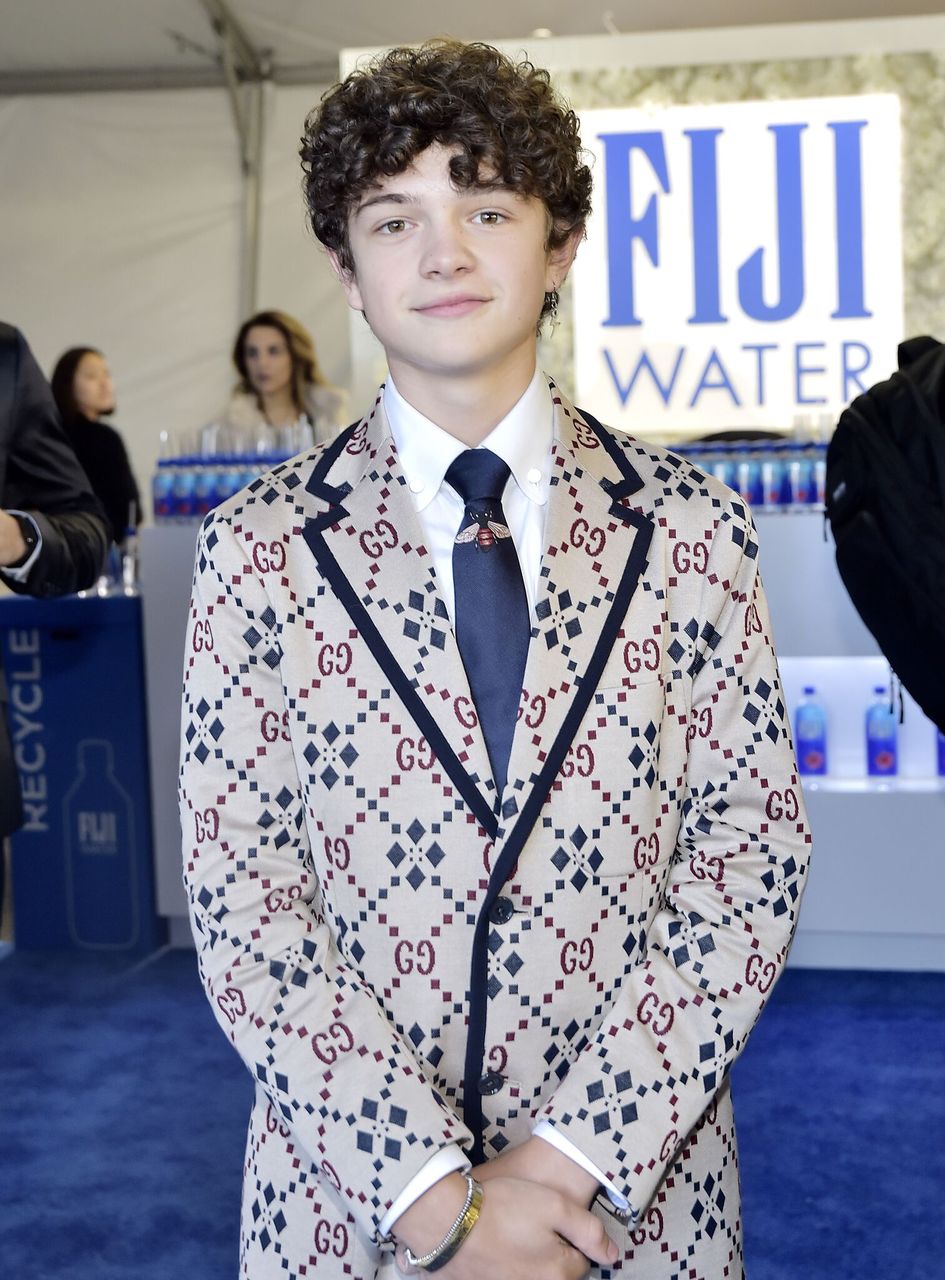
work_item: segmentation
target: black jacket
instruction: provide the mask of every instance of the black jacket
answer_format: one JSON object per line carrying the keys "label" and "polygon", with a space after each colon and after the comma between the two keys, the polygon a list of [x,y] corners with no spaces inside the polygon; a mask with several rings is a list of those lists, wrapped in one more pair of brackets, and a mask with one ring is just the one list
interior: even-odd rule
{"label": "black jacket", "polygon": [[[0,321],[0,508],[25,511],[33,517],[42,535],[42,548],[25,582],[18,582],[3,574],[3,580],[13,591],[42,596],[67,594],[92,585],[99,574],[108,545],[104,514],[62,429],[50,390],[23,336],[13,327]],[[0,670],[0,837],[15,829],[21,820],[18,778],[5,718],[6,687]]]}
{"label": "black jacket", "polygon": [[141,523],[141,508],[138,487],[133,475],[124,443],[119,433],[108,423],[88,419],[79,413],[63,421],[67,436],[95,494],[104,508],[113,541],[119,544],[124,542],[131,512],[134,527]]}

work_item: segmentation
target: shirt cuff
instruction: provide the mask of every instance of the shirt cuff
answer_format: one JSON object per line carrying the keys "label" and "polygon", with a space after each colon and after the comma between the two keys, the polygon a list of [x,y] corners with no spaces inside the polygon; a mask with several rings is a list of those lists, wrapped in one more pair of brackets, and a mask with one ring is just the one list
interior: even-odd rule
{"label": "shirt cuff", "polygon": [[379,1225],[379,1234],[385,1238],[389,1236],[397,1219],[422,1195],[433,1185],[452,1172],[459,1171],[465,1172],[471,1168],[471,1163],[462,1148],[454,1143],[439,1149],[427,1162],[395,1199]]}
{"label": "shirt cuff", "polygon": [[560,1133],[550,1121],[544,1119],[539,1121],[533,1131],[533,1136],[539,1137],[556,1148],[596,1179],[616,1208],[626,1212],[630,1203],[613,1185],[606,1177],[574,1144]]}
{"label": "shirt cuff", "polygon": [[41,532],[36,522],[29,513],[18,510],[4,508],[5,514],[22,517],[28,520],[36,532],[36,543],[28,559],[21,565],[14,567],[3,567],[0,571],[4,576],[13,581],[22,582],[26,581],[33,566],[41,552],[43,543]]}

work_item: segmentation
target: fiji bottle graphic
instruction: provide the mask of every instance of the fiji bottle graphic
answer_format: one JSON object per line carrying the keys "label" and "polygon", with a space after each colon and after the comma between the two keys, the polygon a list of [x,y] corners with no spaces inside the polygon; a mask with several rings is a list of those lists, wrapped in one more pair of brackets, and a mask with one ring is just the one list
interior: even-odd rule
{"label": "fiji bottle graphic", "polygon": [[897,774],[897,728],[895,716],[889,705],[888,691],[880,685],[874,688],[875,697],[867,709],[866,720],[867,770],[870,776],[890,776]]}
{"label": "fiji bottle graphic", "polygon": [[937,772],[940,777],[945,777],[945,732],[937,731],[936,735],[937,757]]}
{"label": "fiji bottle graphic", "polygon": [[801,775],[822,776],[827,773],[827,727],[826,710],[816,695],[816,689],[812,686],[804,686],[803,697],[797,708],[795,724],[796,745],[799,771]]}
{"label": "fiji bottle graphic", "polygon": [[114,777],[113,747],[109,741],[91,739],[79,741],[77,755],[78,775],[64,798],[63,828],[66,836],[66,888],[70,932],[77,945],[93,948],[128,948],[136,942],[139,930],[134,816],[131,798]]}

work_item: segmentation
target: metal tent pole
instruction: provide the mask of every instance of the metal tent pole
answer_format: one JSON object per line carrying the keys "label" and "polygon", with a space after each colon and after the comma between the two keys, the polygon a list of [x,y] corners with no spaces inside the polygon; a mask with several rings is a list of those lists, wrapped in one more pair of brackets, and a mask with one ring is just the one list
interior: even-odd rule
{"label": "metal tent pole", "polygon": [[240,146],[240,159],[243,178],[242,244],[240,270],[240,320],[256,310],[258,292],[262,199],[262,171],[265,113],[265,84],[272,72],[266,55],[257,51],[234,16],[225,0],[200,0],[220,41],[222,65]]}

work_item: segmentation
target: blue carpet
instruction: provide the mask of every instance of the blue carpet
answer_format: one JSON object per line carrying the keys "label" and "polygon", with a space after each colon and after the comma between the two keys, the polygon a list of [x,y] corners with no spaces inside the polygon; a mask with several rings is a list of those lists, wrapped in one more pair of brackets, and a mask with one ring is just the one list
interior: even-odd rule
{"label": "blue carpet", "polygon": [[135,970],[126,961],[73,954],[15,953],[0,964],[0,1011],[6,1031],[0,1071],[0,1273],[8,1280],[233,1280],[237,1272],[239,1196],[246,1119],[252,1094],[251,1079],[215,1023],[199,984],[193,952],[171,951]]}
{"label": "blue carpet", "polygon": [[[5,1030],[0,1065],[0,1272],[5,1280],[236,1280],[240,1173],[252,1082],[214,1021],[199,985],[193,952],[169,951],[142,965],[75,954],[12,953],[0,961],[0,1017]],[[941,1274],[941,1249],[932,1238],[945,1196],[945,975],[874,974],[789,970],[736,1069],[733,1083],[741,1144],[748,1271],[752,1280],[907,1280]]]}
{"label": "blue carpet", "polygon": [[928,1280],[943,1273],[940,1225],[945,1197],[945,975],[787,970],[733,1075],[733,1094],[741,1148],[747,1270],[751,1280]]}

